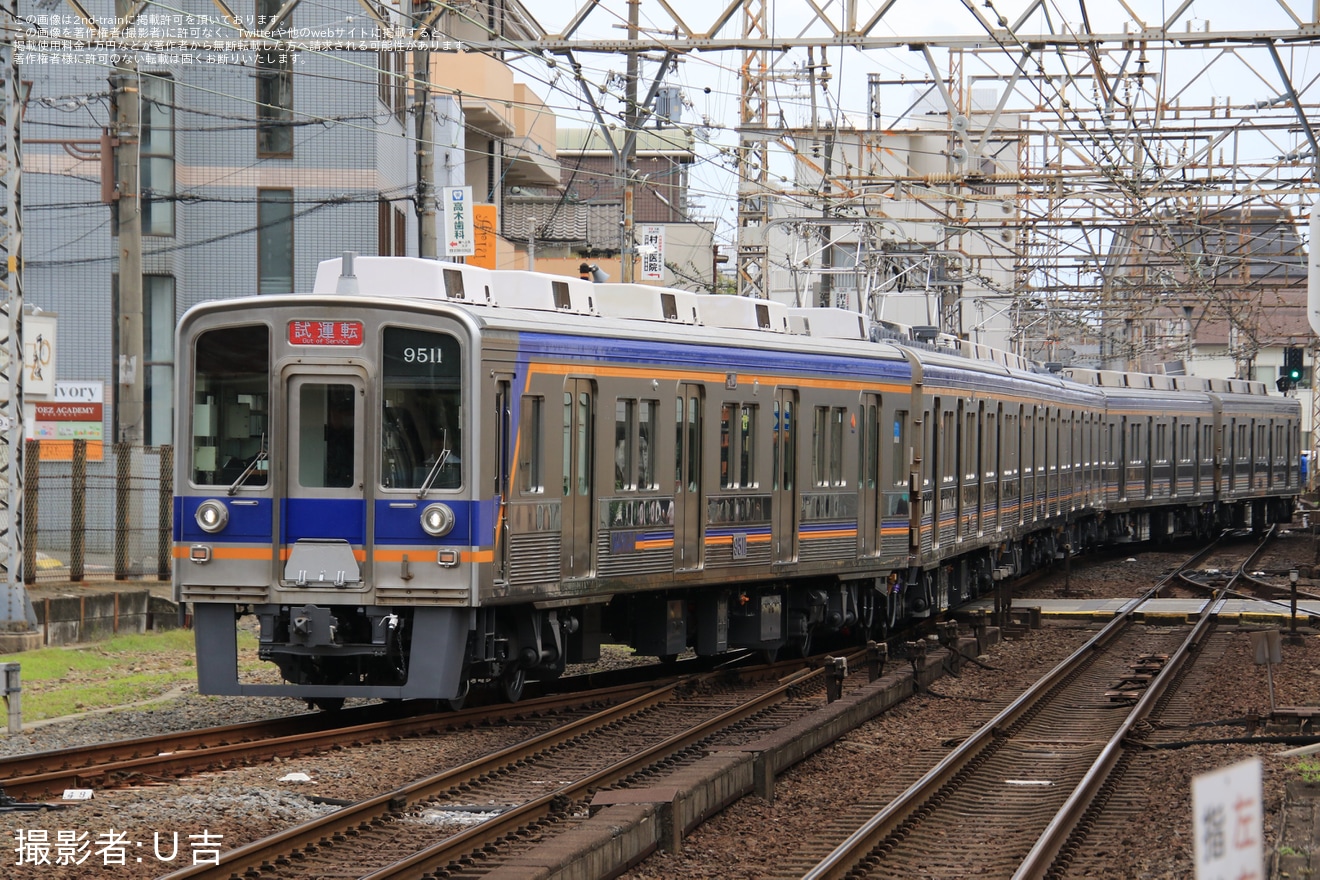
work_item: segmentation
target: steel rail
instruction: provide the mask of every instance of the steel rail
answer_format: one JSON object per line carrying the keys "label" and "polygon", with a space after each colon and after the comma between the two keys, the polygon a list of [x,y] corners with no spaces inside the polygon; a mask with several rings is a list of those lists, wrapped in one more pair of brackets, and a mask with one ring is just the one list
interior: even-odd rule
{"label": "steel rail", "polygon": [[1075,833],[1079,824],[1110,777],[1125,749],[1125,740],[1139,722],[1149,717],[1177,680],[1194,652],[1211,629],[1217,617],[1216,609],[1230,591],[1233,584],[1260,555],[1276,534],[1277,526],[1272,526],[1256,549],[1241,565],[1237,572],[1212,600],[1207,602],[1191,632],[1152,681],[1081,780],[1015,872],[1013,880],[1038,880],[1048,876],[1059,854]]}
{"label": "steel rail", "polygon": [[582,797],[593,789],[624,779],[669,756],[691,746],[724,727],[732,725],[785,699],[790,689],[825,674],[822,668],[798,675],[754,700],[738,706],[590,775],[566,784],[536,799],[374,872],[365,875],[359,880],[419,880],[462,853],[492,844],[526,826],[551,814],[558,804],[569,803]]}
{"label": "steel rail", "polygon": [[290,757],[348,743],[376,741],[465,726],[492,717],[523,715],[589,702],[629,699],[650,690],[653,685],[635,684],[606,688],[591,692],[535,698],[521,702],[348,725],[336,725],[334,713],[310,713],[272,721],[260,721],[11,757],[0,760],[0,786],[9,796],[19,798],[37,797],[71,788],[85,788],[138,775],[174,776],[273,756]]}
{"label": "steel rail", "polygon": [[1103,627],[1091,638],[953,750],[917,781],[840,843],[834,850],[803,876],[801,880],[837,880],[853,868],[906,820],[925,805],[931,795],[952,781],[1021,718],[1031,711],[1052,691],[1069,680],[1101,649],[1119,637],[1135,620],[1143,603],[1154,596],[1184,569],[1199,562],[1211,553],[1225,537],[1225,533],[1143,594],[1124,605],[1110,622]]}
{"label": "steel rail", "polygon": [[[271,864],[283,854],[323,842],[379,820],[464,783],[531,758],[538,753],[607,726],[670,699],[674,691],[691,681],[718,677],[724,673],[710,673],[670,683],[615,706],[462,765],[346,807],[334,812],[222,854],[219,865],[194,865],[166,875],[159,880],[176,880],[241,876],[248,871],[259,871],[263,864]],[[822,670],[801,670],[755,700],[718,717],[723,718],[731,713],[758,711],[783,699],[787,692],[812,677],[822,675]],[[527,807],[498,816],[458,836],[465,840],[481,836],[490,829],[505,828],[493,836],[505,835],[509,815],[525,816]],[[653,759],[634,758],[624,764],[644,766]],[[666,741],[671,751],[676,747],[670,743],[686,736],[682,734]],[[551,795],[565,796],[561,788]],[[705,730],[711,721],[697,728]]]}

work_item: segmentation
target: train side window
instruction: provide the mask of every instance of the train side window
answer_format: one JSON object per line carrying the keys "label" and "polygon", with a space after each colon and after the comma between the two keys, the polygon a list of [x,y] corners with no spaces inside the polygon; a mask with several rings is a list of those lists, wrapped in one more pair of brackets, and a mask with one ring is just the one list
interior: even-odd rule
{"label": "train side window", "polygon": [[813,425],[812,462],[812,484],[818,487],[828,485],[828,480],[826,474],[829,456],[828,444],[829,420],[830,411],[828,407],[815,407]]}
{"label": "train side window", "polygon": [[615,447],[615,490],[635,489],[633,459],[636,401],[628,399],[616,399]]}
{"label": "train side window", "polygon": [[580,390],[576,396],[577,410],[576,429],[577,450],[576,470],[577,476],[576,485],[578,497],[589,496],[591,489],[592,439],[593,415],[591,394]]}
{"label": "train side window", "polygon": [[736,477],[730,464],[736,448],[736,438],[734,434],[733,404],[724,403],[721,408],[720,435],[720,489],[727,489],[736,485]]}
{"label": "train side window", "polygon": [[738,450],[739,478],[739,486],[746,488],[754,488],[758,485],[755,475],[755,443],[758,407],[745,404],[740,408],[740,429]]}
{"label": "train side window", "polygon": [[793,491],[796,460],[794,412],[793,398],[786,398],[781,401],[777,399],[773,405],[772,448],[772,489],[779,490]]}
{"label": "train side window", "polygon": [[638,471],[637,488],[644,490],[653,490],[658,488],[653,453],[655,446],[655,433],[659,420],[659,400],[641,400],[638,415],[639,420],[638,433]]}
{"label": "train side window", "polygon": [[879,407],[874,403],[867,403],[863,412],[864,425],[862,435],[864,439],[864,454],[859,457],[859,482],[866,489],[876,489],[879,481]]}
{"label": "train side window", "polygon": [[683,471],[683,455],[685,420],[684,399],[681,394],[675,398],[675,435],[674,458],[675,476],[674,474],[675,487],[682,486],[684,476]]}
{"label": "train side window", "polygon": [[979,477],[980,471],[978,459],[978,454],[981,448],[981,441],[978,430],[977,411],[966,411],[964,415],[963,452],[962,472],[964,480],[975,482]]}
{"label": "train side window", "polygon": [[830,457],[829,478],[831,486],[843,486],[846,482],[844,478],[844,425],[847,409],[840,407],[831,408],[830,417]]}
{"label": "train side window", "polygon": [[890,515],[907,515],[909,511],[910,479],[908,456],[908,411],[895,411],[892,425],[891,470],[894,491],[887,496],[886,513]]}
{"label": "train side window", "polygon": [[755,469],[756,407],[745,404],[731,404],[727,402],[719,408],[719,488],[726,489],[750,488],[756,485]]}
{"label": "train side window", "polygon": [[950,409],[940,413],[941,429],[940,436],[940,447],[938,454],[941,465],[940,478],[941,484],[952,484],[957,482],[956,461],[957,454],[955,412]]}
{"label": "train side window", "polygon": [[562,495],[566,497],[571,495],[572,466],[573,462],[572,454],[573,446],[573,411],[574,401],[572,392],[565,391],[563,395],[562,465]]}
{"label": "train side window", "polygon": [[845,408],[839,407],[816,407],[814,413],[813,436],[813,484],[819,487],[843,485],[843,428]]}
{"label": "train side window", "polygon": [[539,494],[544,492],[542,461],[543,447],[542,443],[544,423],[544,398],[537,396],[523,396],[521,404],[522,439],[519,445],[520,452],[519,469],[521,473],[521,491],[525,494]]}
{"label": "train side window", "polygon": [[755,475],[754,443],[757,408],[750,404],[724,403],[721,408],[720,449],[720,484],[722,489],[750,488],[756,486]]}

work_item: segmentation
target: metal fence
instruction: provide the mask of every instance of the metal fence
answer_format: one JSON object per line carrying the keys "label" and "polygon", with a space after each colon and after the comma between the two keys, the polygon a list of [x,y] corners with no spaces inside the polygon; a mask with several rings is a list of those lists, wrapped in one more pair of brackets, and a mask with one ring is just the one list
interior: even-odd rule
{"label": "metal fence", "polygon": [[[171,579],[172,544],[173,446],[145,447],[126,444],[104,445],[99,462],[93,447],[89,461],[88,441],[30,441],[25,448],[24,583],[122,579]],[[43,461],[42,443],[51,444]]]}

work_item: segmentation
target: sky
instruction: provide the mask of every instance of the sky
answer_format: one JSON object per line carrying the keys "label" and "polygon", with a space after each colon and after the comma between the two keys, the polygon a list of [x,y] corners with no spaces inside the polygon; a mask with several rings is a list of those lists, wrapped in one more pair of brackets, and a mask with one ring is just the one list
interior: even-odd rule
{"label": "sky", "polygon": [[[921,53],[905,48],[861,51],[835,46],[812,56],[816,72],[828,75],[811,89],[807,52],[766,53],[774,74],[767,84],[769,123],[805,127],[814,117],[821,125],[866,126],[869,120],[867,77],[873,74],[893,82],[882,103],[882,123],[889,126],[919,90],[896,83],[929,79],[930,69]],[[699,145],[692,179],[693,215],[717,221],[719,235],[730,241],[735,217],[735,151],[740,105],[742,51],[688,52],[664,80],[680,89],[683,105],[681,124],[691,127]],[[984,35],[986,30],[971,8],[993,24],[997,20],[1013,23],[1028,13],[1015,35],[1025,41],[1033,34],[1068,31],[1106,33],[1135,32],[1139,25],[1117,0],[1054,2],[979,0],[973,5],[952,0],[897,0],[870,35],[910,40],[921,36]],[[1167,84],[1186,102],[1205,101],[1209,97],[1242,107],[1279,97],[1281,83],[1264,49],[1225,59],[1220,49],[1208,48],[1165,54],[1154,48],[1149,54],[1151,69],[1164,70]],[[1189,2],[1175,20],[1170,18],[1183,4],[1130,0],[1126,6],[1147,26],[1171,19],[1174,32],[1288,29],[1310,15],[1309,3],[1293,11],[1283,0],[1250,4],[1220,0]],[[591,124],[590,109],[566,64],[550,69],[537,56],[513,60],[513,64],[562,120]],[[625,63],[624,55],[577,52],[584,76],[603,113],[621,119]],[[765,0],[771,37],[830,36],[802,0]],[[620,40],[626,37],[628,0],[599,0],[572,35],[575,40]],[[1295,87],[1312,101],[1320,101],[1313,83],[1320,71],[1320,59],[1305,45],[1281,50]],[[548,33],[560,33],[588,0],[539,0],[525,4]],[[669,6],[693,32],[708,31],[729,0],[670,0]],[[676,27],[658,0],[639,0],[640,31],[662,45]],[[963,58],[964,76],[1007,75],[1015,53]],[[718,35],[730,40],[742,36],[742,4],[734,0],[734,14]],[[1087,61],[1079,55],[1045,59],[1054,71],[1080,71]],[[781,153],[771,167],[771,182],[786,184],[792,168]],[[877,0],[854,0],[856,21],[867,21],[882,4]],[[659,65],[643,60],[639,92],[644,95]],[[821,8],[837,21],[844,17],[843,3],[820,1]],[[950,70],[950,54],[937,48],[932,54],[942,74]],[[1056,101],[1066,87],[1055,80],[1046,99]],[[1076,83],[1075,101],[1093,99],[1084,86]]]}

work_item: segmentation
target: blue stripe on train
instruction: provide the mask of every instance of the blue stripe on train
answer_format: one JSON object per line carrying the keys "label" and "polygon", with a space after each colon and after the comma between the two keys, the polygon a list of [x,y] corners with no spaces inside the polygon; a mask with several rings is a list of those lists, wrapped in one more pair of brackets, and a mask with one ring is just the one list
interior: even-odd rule
{"label": "blue stripe on train", "polygon": [[[174,506],[174,541],[188,543],[203,542],[214,543],[218,538],[225,541],[248,544],[259,543],[268,543],[272,542],[273,512],[272,498],[262,498],[226,499],[223,490],[216,495],[204,496],[176,496]],[[196,510],[201,503],[211,499],[218,500],[226,504],[229,511],[229,523],[220,535],[208,533],[201,530],[195,519]]]}
{"label": "blue stripe on train", "polygon": [[[196,542],[273,543],[273,501],[268,498],[229,499],[215,496],[181,496],[175,498],[173,534],[176,542]],[[374,501],[376,541],[380,545],[425,543],[430,540],[420,526],[421,511],[430,503],[443,502],[455,512],[455,526],[445,538],[446,543],[467,545],[489,543],[495,532],[497,504],[494,500],[476,501],[434,498],[416,501],[413,507],[390,507],[391,503],[412,505],[412,500],[388,498]],[[281,543],[292,543],[301,538],[344,539],[357,546],[365,542],[365,508],[363,502],[353,499],[292,498],[281,501],[282,523]],[[204,533],[197,525],[195,515],[198,506],[210,498],[226,503],[230,517],[228,526],[219,534]]]}

